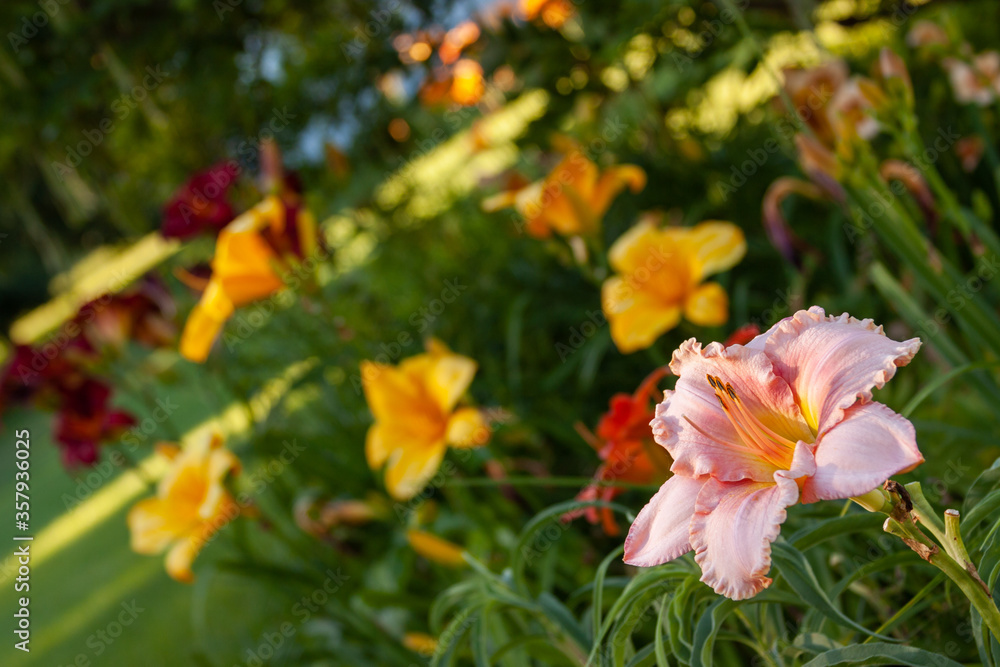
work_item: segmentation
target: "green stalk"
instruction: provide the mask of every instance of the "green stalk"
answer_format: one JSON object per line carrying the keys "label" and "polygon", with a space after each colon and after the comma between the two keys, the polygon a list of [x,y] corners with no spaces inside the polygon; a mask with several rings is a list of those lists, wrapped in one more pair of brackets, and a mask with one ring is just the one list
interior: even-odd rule
{"label": "green stalk", "polygon": [[[867,179],[863,174],[857,174],[863,180],[855,187],[849,183],[849,192],[855,200],[869,207],[877,204],[885,209],[884,215],[869,215],[873,226],[889,247],[904,261],[935,298],[942,302],[947,302],[948,295],[965,279],[943,256],[937,256],[941,269],[940,274],[930,266],[927,240],[921,235],[894,195],[881,186],[877,175],[869,174]],[[978,300],[972,299],[963,303],[963,308],[953,308],[952,313],[957,320],[966,324],[975,338],[1000,355],[1000,322],[995,313],[985,310]],[[878,198],[868,193],[870,189],[877,189]]]}
{"label": "green stalk", "polygon": [[939,569],[954,582],[980,614],[995,638],[1000,639],[1000,613],[991,596],[985,589],[978,577],[974,578],[966,568],[961,565],[947,553],[941,550],[912,523],[903,524],[890,517],[886,519],[884,526],[885,532],[898,536],[909,546],[923,558]]}
{"label": "green stalk", "polygon": [[938,517],[922,492],[922,488],[919,482],[913,482],[906,485],[905,486],[913,506],[913,511],[915,518],[923,524],[946,549],[948,548],[946,543],[945,526]]}

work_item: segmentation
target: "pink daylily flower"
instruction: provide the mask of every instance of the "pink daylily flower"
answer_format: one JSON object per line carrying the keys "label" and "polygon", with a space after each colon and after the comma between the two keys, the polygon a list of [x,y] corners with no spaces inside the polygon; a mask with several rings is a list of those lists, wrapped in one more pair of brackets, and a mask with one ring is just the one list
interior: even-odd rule
{"label": "pink daylily flower", "polygon": [[672,475],[637,516],[625,542],[625,563],[649,567],[675,559],[692,550],[703,573],[702,580],[718,593],[735,600],[751,598],[769,585],[770,548],[786,518],[786,508],[796,503],[848,498],[869,492],[894,474],[911,470],[923,461],[911,422],[872,399],[872,388],[881,388],[921,347],[919,338],[898,342],[889,338],[870,319],[858,320],[848,315],[828,316],[817,306],[784,319],[745,345],[701,344],[690,338],[674,354],[669,368],[678,378],[674,391],[666,391],[652,422],[655,440],[673,456]]}

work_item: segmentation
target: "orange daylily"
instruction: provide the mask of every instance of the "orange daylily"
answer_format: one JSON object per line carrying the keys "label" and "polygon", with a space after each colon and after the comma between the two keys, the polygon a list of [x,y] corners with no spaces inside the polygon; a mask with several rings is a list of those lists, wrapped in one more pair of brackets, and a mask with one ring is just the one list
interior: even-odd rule
{"label": "orange daylily", "polygon": [[310,212],[296,203],[274,196],[269,196],[253,208],[234,219],[220,232],[212,265],[212,275],[200,300],[189,316],[180,341],[180,353],[190,361],[203,362],[220,330],[236,308],[266,297],[284,287],[284,281],[277,271],[286,266],[289,256],[302,258],[311,255],[318,247],[315,219]]}
{"label": "orange daylily", "polygon": [[[611,398],[608,412],[601,417],[596,429],[596,437],[581,426],[577,428],[597,451],[603,462],[594,475],[595,483],[588,486],[577,496],[577,500],[601,500],[608,503],[625,491],[623,487],[604,486],[596,482],[617,480],[637,484],[662,483],[668,477],[671,460],[665,449],[655,443],[650,423],[655,414],[649,400],[655,396],[658,383],[669,371],[665,366],[652,372],[633,394],[618,393]],[[612,536],[620,532],[612,508],[592,506],[569,514],[566,519],[584,515],[591,524],[600,520],[605,533]]]}
{"label": "orange daylily", "polygon": [[486,90],[482,66],[475,60],[468,58],[464,58],[451,65],[440,68],[433,79],[426,80],[419,93],[420,99],[422,104],[429,107],[452,104],[458,104],[464,106],[473,106],[479,102]]}
{"label": "orange daylily", "polygon": [[602,171],[580,151],[574,151],[563,159],[546,178],[519,188],[500,193],[483,201],[484,210],[493,211],[512,206],[525,218],[528,234],[538,238],[548,238],[553,231],[565,236],[594,234],[599,230],[602,219],[615,197],[627,186],[634,192],[642,190],[646,183],[646,174],[640,167],[632,165],[617,165]]}
{"label": "orange daylily", "polygon": [[519,11],[529,22],[540,16],[545,24],[552,29],[559,29],[576,12],[571,0],[520,0]]}
{"label": "orange daylily", "polygon": [[704,278],[732,267],[742,259],[747,249],[743,230],[729,222],[707,221],[690,228],[658,228],[648,219],[639,222],[615,242],[609,252],[609,262],[617,274],[604,281],[602,289],[602,306],[610,325],[612,338],[621,352],[628,353],[649,347],[658,337],[676,326],[683,317],[696,324],[704,326],[722,325],[728,318],[728,298],[722,286],[714,282],[703,283]]}
{"label": "orange daylily", "polygon": [[394,367],[367,361],[361,363],[362,383],[366,399],[375,419],[367,434],[366,455],[369,466],[374,470],[386,466],[385,484],[390,494],[397,500],[406,500],[417,494],[437,471],[448,446],[464,448],[481,446],[488,440],[490,430],[480,411],[470,407],[455,408],[471,382],[478,366],[473,360],[452,352],[440,342],[431,339],[426,353],[406,359]]}
{"label": "orange daylily", "polygon": [[162,444],[158,448],[160,453],[172,459],[171,468],[159,483],[156,496],[139,502],[130,510],[127,519],[131,534],[131,548],[140,554],[157,554],[169,548],[166,558],[166,568],[169,575],[177,581],[189,583],[193,580],[191,565],[198,553],[217,531],[241,513],[240,507],[224,486],[223,481],[230,472],[239,472],[240,466],[238,459],[222,446],[222,438],[217,435],[209,435],[202,441],[182,450],[175,446]]}

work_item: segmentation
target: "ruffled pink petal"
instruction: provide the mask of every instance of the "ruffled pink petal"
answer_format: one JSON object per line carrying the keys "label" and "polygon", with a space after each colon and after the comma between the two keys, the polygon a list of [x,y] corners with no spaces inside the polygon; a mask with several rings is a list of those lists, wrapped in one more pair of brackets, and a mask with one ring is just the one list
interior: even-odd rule
{"label": "ruffled pink petal", "polygon": [[[656,416],[651,423],[656,441],[667,449],[674,459],[673,472],[688,477],[711,475],[725,481],[748,479],[765,482],[771,481],[776,470],[788,467],[764,459],[759,452],[743,443],[721,407],[720,402],[706,376],[711,375],[731,384],[745,407],[770,429],[794,442],[802,439],[811,442],[812,435],[800,413],[787,384],[773,372],[770,358],[763,352],[736,345],[726,348],[718,343],[712,343],[703,350],[697,341],[689,339],[674,354],[669,368],[679,377],[674,392],[668,393],[656,409]],[[792,453],[789,449],[787,457],[790,463]]]}
{"label": "ruffled pink petal", "polygon": [[842,499],[863,494],[879,486],[891,476],[912,469],[924,460],[918,449],[914,428],[910,422],[880,403],[875,402],[855,406],[847,410],[843,419],[822,436],[816,447],[816,472],[802,487],[802,501],[808,503],[820,500]]}
{"label": "ruffled pink petal", "polygon": [[813,429],[821,435],[842,419],[845,411],[859,399],[863,402],[872,401],[872,387],[881,388],[894,374],[897,367],[907,365],[922,344],[917,337],[900,343],[891,339],[870,319],[858,320],[848,315],[826,316],[822,308],[815,306],[808,311],[801,311],[779,323],[766,340],[765,351],[774,361],[774,371],[791,385],[803,414]]}
{"label": "ruffled pink petal", "polygon": [[676,559],[692,549],[689,541],[690,525],[695,509],[696,500],[707,478],[699,480],[675,475],[666,481],[637,516],[630,529],[625,542],[624,560],[627,564],[645,567],[657,565]]}
{"label": "ruffled pink petal", "polygon": [[778,471],[773,482],[740,481],[728,483],[713,479],[707,482],[699,495],[691,525],[690,542],[695,551],[695,559],[702,569],[702,581],[710,586],[718,593],[734,600],[740,600],[752,597],[768,586],[772,580],[767,576],[771,563],[771,544],[777,537],[786,518],[786,508],[796,502],[799,494],[796,482],[785,471]]}

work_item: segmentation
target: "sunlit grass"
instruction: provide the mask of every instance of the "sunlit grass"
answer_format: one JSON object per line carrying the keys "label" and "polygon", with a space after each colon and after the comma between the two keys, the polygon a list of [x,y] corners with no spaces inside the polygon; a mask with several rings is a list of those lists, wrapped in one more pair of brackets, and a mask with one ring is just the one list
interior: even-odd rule
{"label": "sunlit grass", "polygon": [[[418,149],[409,156],[409,160],[375,190],[375,201],[382,209],[392,209],[408,199],[406,214],[419,218],[428,218],[445,210],[456,200],[467,194],[485,177],[498,173],[513,163],[518,153],[512,141],[522,135],[532,121],[541,116],[548,104],[549,96],[544,90],[532,90],[478,121],[472,127],[438,143],[431,143],[426,151]],[[447,126],[442,126],[441,131],[445,132]]]}
{"label": "sunlit grass", "polygon": [[119,291],[178,251],[181,246],[179,242],[165,239],[157,233],[151,233],[124,249],[104,246],[95,250],[67,272],[53,279],[53,287],[58,294],[55,298],[21,317],[10,328],[10,339],[16,343],[27,344],[40,340],[44,335],[54,330],[75,315],[84,304],[106,293]]}
{"label": "sunlit grass", "polygon": [[[32,545],[32,565],[37,568],[74,544],[95,528],[116,514],[148,490],[145,480],[157,481],[167,469],[166,461],[154,453],[137,464],[138,471],[130,471],[107,483],[90,497],[52,522],[36,535]],[[286,393],[294,382],[315,366],[318,361],[314,358],[291,364],[283,373],[266,383],[264,387],[246,402],[235,401],[219,414],[191,428],[182,438],[183,443],[201,440],[210,432],[217,432],[226,437],[243,433],[255,422],[262,420]],[[0,572],[0,586],[6,586],[13,580],[16,570]]]}

